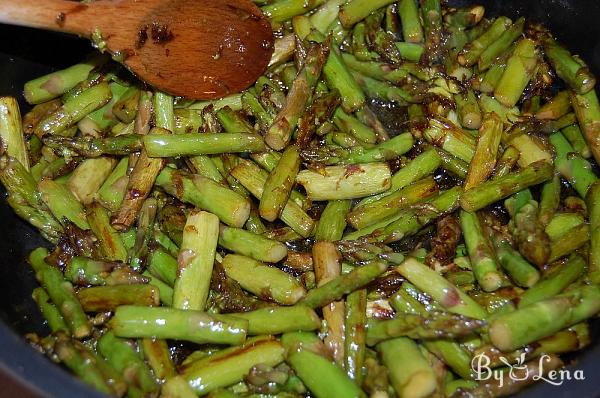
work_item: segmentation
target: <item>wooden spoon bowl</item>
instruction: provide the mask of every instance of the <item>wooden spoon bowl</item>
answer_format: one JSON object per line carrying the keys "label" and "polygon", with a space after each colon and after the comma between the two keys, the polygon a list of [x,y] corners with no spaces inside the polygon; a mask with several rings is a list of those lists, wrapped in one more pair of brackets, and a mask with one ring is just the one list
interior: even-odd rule
{"label": "wooden spoon bowl", "polygon": [[81,3],[64,0],[1,0],[0,5],[0,22],[72,33],[92,39],[98,48],[107,50],[141,79],[161,90],[174,95],[197,99],[213,99],[244,90],[252,84],[267,68],[273,49],[273,36],[269,21],[263,16],[258,7],[248,0],[99,0],[89,3]]}

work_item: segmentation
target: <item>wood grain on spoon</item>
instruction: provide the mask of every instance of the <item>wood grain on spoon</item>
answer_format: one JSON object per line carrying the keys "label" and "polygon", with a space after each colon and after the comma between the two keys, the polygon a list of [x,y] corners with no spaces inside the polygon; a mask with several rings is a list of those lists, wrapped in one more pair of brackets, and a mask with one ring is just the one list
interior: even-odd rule
{"label": "wood grain on spoon", "polygon": [[119,56],[120,60],[141,79],[161,90],[171,94],[196,99],[213,99],[243,90],[251,85],[267,68],[273,49],[273,37],[270,23],[250,0],[97,0],[86,4],[65,0],[0,0],[0,23],[26,26],[70,33],[89,38],[100,35],[108,51]]}

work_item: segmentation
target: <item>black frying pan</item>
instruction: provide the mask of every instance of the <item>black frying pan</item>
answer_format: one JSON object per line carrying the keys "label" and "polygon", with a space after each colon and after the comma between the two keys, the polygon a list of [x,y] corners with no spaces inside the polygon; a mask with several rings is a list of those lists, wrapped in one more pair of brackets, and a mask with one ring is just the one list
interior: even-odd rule
{"label": "black frying pan", "polygon": [[[2,198],[0,205],[0,347],[0,369],[35,393],[57,397],[101,397],[68,373],[32,349],[21,336],[32,331],[44,335],[49,332],[43,325],[43,319],[30,295],[37,283],[31,270],[24,260],[29,252],[36,247],[46,244],[33,228],[16,217]],[[22,85],[28,80],[58,68],[65,67],[77,62],[89,51],[89,43],[56,34],[0,25],[0,95],[13,95],[19,97],[24,112],[28,109],[21,96]],[[477,2],[486,6],[486,15],[526,16],[530,20],[543,23],[575,53],[580,54],[591,67],[596,75],[600,77],[600,1],[594,0],[482,0]],[[595,322],[592,328],[594,343],[574,359],[571,369],[583,369],[586,379],[582,381],[566,381],[559,388],[542,382],[521,393],[521,397],[600,397],[600,386],[596,374],[600,366],[599,322]],[[449,0],[450,4],[459,6],[474,3],[466,0]],[[0,385],[0,396],[7,396],[5,386]],[[4,191],[0,186],[0,196],[4,198]]]}

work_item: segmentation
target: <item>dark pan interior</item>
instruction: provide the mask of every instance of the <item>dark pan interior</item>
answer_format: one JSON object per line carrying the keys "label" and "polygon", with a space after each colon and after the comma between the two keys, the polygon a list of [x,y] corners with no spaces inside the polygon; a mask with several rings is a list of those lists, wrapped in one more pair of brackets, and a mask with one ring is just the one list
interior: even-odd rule
{"label": "dark pan interior", "polygon": [[[28,332],[47,333],[43,320],[30,295],[36,284],[34,276],[24,259],[31,250],[45,243],[32,227],[14,216],[2,198],[0,205],[0,310],[0,367],[38,393],[45,391],[44,395],[61,397],[100,396],[86,387],[59,367],[54,365],[27,345],[21,336]],[[13,95],[19,97],[23,112],[28,109],[22,98],[21,91],[24,83],[34,77],[79,61],[91,49],[87,42],[62,35],[0,25],[0,95]],[[487,0],[477,2],[486,6],[486,15],[526,16],[530,20],[545,23],[556,36],[574,52],[580,54],[589,64],[595,73],[600,77],[600,1],[592,0]],[[566,381],[559,388],[542,382],[522,393],[521,397],[600,397],[600,385],[594,377],[596,369],[600,368],[600,347],[597,343],[599,324],[595,321],[594,330],[595,343],[576,358],[571,366],[584,370],[586,381]],[[474,3],[473,1],[458,0],[449,2],[457,6]],[[0,186],[0,196],[4,199],[4,191]]]}

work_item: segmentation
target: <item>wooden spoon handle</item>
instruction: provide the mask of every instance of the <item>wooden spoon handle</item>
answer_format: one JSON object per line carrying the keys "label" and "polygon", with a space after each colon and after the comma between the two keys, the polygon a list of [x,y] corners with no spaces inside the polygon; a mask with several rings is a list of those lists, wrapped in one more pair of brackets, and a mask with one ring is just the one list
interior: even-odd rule
{"label": "wooden spoon handle", "polygon": [[102,3],[113,3],[103,1],[84,4],[76,1],[60,0],[0,0],[0,23],[30,27],[89,36],[92,32],[94,28],[90,22],[94,20],[90,18],[89,11],[99,15],[100,8],[108,5]]}

